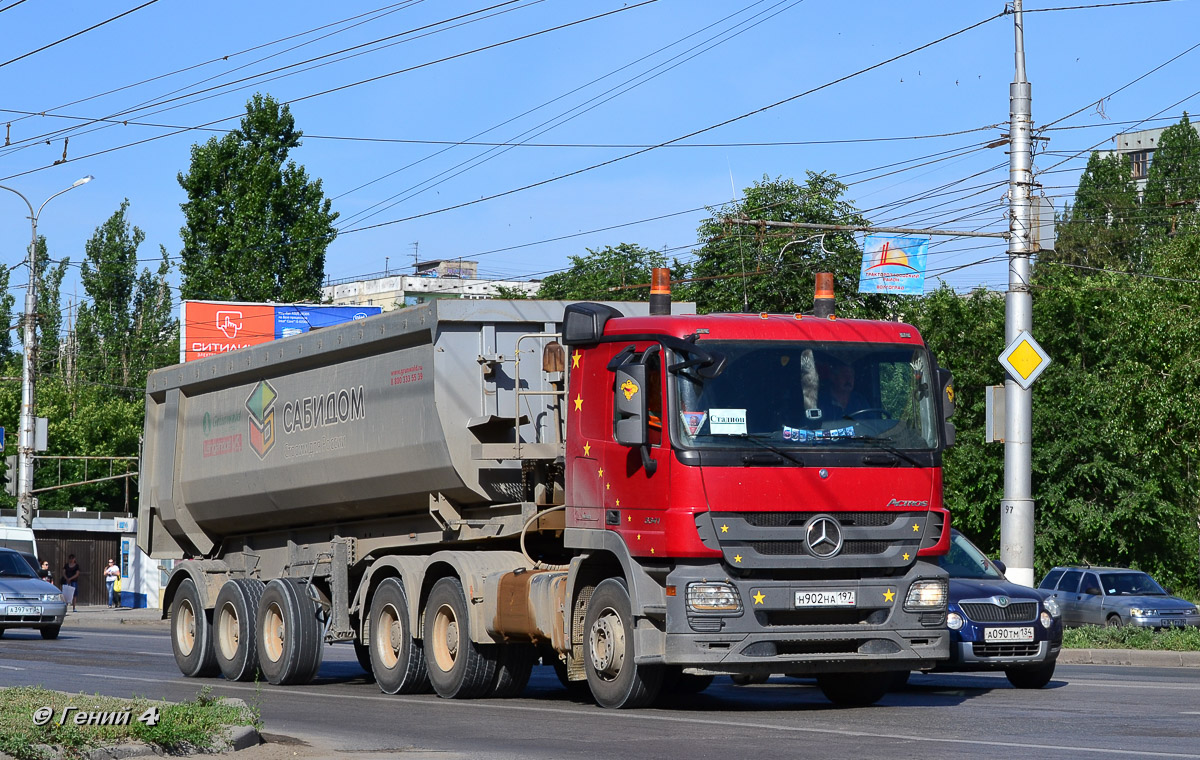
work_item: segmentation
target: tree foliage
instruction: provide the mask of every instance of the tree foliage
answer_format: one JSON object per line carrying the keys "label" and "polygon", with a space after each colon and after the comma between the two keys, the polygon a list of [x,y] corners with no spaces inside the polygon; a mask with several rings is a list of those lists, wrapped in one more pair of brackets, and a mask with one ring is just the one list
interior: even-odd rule
{"label": "tree foliage", "polygon": [[[666,266],[665,256],[657,251],[632,244],[622,243],[615,246],[607,246],[601,249],[589,249],[586,256],[569,256],[571,265],[567,271],[553,274],[544,279],[538,294],[538,299],[561,300],[642,301],[648,299],[652,268]],[[634,285],[645,285],[645,288],[626,288]]]}
{"label": "tree foliage", "polygon": [[1066,206],[1057,226],[1057,243],[1054,251],[1043,254],[1042,260],[1080,265],[1093,268],[1137,271],[1142,270],[1140,208],[1136,185],[1128,161],[1117,155],[1101,157],[1098,152],[1093,152],[1079,182],[1073,205]]}
{"label": "tree foliage", "polygon": [[1185,228],[1195,229],[1199,220],[1197,210],[1200,205],[1200,136],[1185,113],[1179,123],[1165,129],[1161,135],[1148,173],[1144,199],[1146,211],[1146,227],[1151,236],[1173,235]]}
{"label": "tree foliage", "polygon": [[324,198],[320,179],[310,180],[304,168],[288,158],[290,151],[301,145],[302,132],[296,128],[289,107],[257,93],[248,103],[239,129],[192,148],[190,170],[177,178],[189,198],[183,205],[182,294],[184,298],[242,301],[319,302],[326,250],[336,235],[330,199]]}

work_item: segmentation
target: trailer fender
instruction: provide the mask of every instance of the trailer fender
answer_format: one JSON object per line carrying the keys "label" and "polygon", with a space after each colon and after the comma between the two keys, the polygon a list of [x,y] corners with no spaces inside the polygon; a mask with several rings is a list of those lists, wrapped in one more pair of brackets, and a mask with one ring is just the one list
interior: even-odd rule
{"label": "trailer fender", "polygon": [[221,560],[187,560],[176,565],[172,572],[165,590],[162,605],[162,618],[167,619],[176,592],[180,584],[187,579],[191,579],[196,587],[203,608],[210,610],[214,608],[216,599],[221,587],[230,576],[230,569],[227,563]]}
{"label": "trailer fender", "polygon": [[[377,559],[370,565],[360,582],[355,593],[350,612],[359,614],[359,641],[367,641],[369,634],[369,610],[370,596],[376,586],[386,578],[395,577],[400,579],[408,599],[415,600],[420,598],[421,582],[428,556],[386,556]],[[409,609],[410,618],[415,618],[414,609]],[[419,630],[415,626],[409,630]],[[415,622],[410,619],[410,626]]]}
{"label": "trailer fender", "polygon": [[532,565],[520,552],[500,551],[447,551],[439,551],[429,557],[423,572],[419,595],[409,598],[421,600],[409,611],[413,630],[420,630],[420,619],[428,593],[436,581],[443,577],[455,576],[461,581],[470,610],[469,633],[472,641],[479,644],[493,644],[502,642],[491,630],[498,606],[495,590],[501,575],[520,568],[532,569]]}
{"label": "trailer fender", "polygon": [[[588,529],[566,529],[565,541],[566,545],[586,550],[584,555],[573,559],[569,569],[566,596],[573,608],[579,592],[585,585],[598,583],[602,578],[596,575],[596,569],[615,562],[619,565],[629,592],[632,610],[636,619],[635,629],[638,640],[638,662],[661,662],[665,654],[665,638],[661,630],[666,614],[666,598],[663,586],[648,574],[632,556],[620,535],[612,531]],[[573,628],[576,616],[582,626],[582,616],[563,614],[564,641],[571,642],[579,638]],[[613,577],[610,571],[604,577]]]}

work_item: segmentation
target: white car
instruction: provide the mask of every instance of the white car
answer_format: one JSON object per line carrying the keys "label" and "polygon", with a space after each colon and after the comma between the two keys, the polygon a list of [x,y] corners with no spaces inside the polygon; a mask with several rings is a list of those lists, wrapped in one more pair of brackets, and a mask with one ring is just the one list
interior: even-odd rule
{"label": "white car", "polygon": [[40,579],[18,551],[0,548],[0,635],[9,628],[29,628],[38,629],[44,639],[56,639],[66,614],[66,604],[61,593],[55,586]]}

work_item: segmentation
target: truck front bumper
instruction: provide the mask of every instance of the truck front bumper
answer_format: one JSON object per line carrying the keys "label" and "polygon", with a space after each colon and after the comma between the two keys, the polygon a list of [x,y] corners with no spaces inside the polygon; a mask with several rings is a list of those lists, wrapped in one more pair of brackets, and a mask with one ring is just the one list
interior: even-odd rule
{"label": "truck front bumper", "polygon": [[[901,577],[789,580],[730,576],[720,563],[678,565],[668,576],[665,583],[676,588],[675,596],[667,596],[665,663],[719,673],[807,673],[929,669],[949,657],[949,633],[945,625],[945,600],[939,608],[905,609],[905,601],[914,582],[945,579],[944,573],[932,563],[917,562]],[[736,589],[741,607],[735,611],[700,611],[689,605],[690,584],[724,583]],[[821,604],[834,599],[836,604]]]}

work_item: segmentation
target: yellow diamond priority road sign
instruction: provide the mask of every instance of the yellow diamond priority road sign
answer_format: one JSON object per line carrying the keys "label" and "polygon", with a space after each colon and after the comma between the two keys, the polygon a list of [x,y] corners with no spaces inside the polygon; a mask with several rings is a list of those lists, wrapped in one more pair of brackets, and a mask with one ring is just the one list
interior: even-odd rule
{"label": "yellow diamond priority road sign", "polygon": [[1027,390],[1052,361],[1028,331],[1022,331],[997,359],[1017,384]]}

